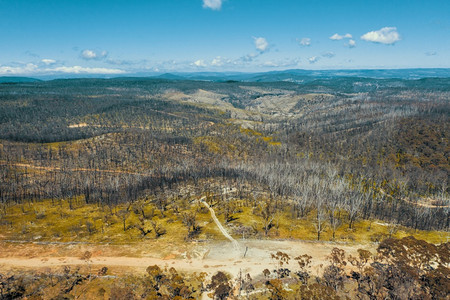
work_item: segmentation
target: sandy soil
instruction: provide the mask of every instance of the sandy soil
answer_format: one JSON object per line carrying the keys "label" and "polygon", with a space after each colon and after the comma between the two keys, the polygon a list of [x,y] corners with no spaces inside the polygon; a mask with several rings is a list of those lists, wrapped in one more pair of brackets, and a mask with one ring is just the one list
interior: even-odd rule
{"label": "sandy soil", "polygon": [[[370,250],[375,247],[371,245],[350,245],[320,242],[259,240],[236,240],[230,236],[216,217],[213,209],[204,201],[205,196],[198,200],[209,209],[212,217],[222,233],[229,241],[211,241],[195,244],[181,249],[174,245],[172,250],[164,257],[159,253],[142,250],[142,245],[94,245],[72,244],[46,244],[26,243],[16,244],[9,242],[0,242],[0,272],[18,268],[31,269],[53,268],[68,265],[86,265],[87,262],[79,258],[85,251],[89,251],[93,254],[90,263],[94,267],[112,267],[120,273],[120,270],[132,270],[143,273],[148,266],[155,265],[171,267],[172,266],[179,270],[189,272],[205,272],[212,274],[220,270],[236,275],[240,272],[249,273],[254,277],[261,274],[264,269],[273,270],[276,266],[276,262],[271,259],[271,254],[280,251],[287,253],[291,258],[305,254],[312,256],[313,273],[321,274],[321,264],[327,264],[327,257],[333,248],[337,247],[345,250],[347,254],[355,255],[357,249],[362,248]],[[291,261],[292,270],[297,270],[295,261]],[[231,192],[223,190],[224,194]],[[72,256],[77,253],[79,257]]]}
{"label": "sandy soil", "polygon": [[[182,252],[174,248],[173,253],[165,257],[159,257],[159,253],[135,253],[137,257],[121,256],[108,256],[108,252],[113,254],[120,252],[120,246],[103,246],[102,252],[94,247],[83,246],[83,251],[90,250],[93,254],[90,264],[95,268],[106,266],[113,269],[119,274],[122,269],[126,274],[131,270],[140,273],[144,273],[146,268],[151,265],[174,267],[179,270],[189,272],[205,272],[212,274],[220,270],[228,272],[234,276],[240,272],[249,273],[253,276],[260,275],[264,269],[274,270],[276,264],[271,258],[270,254],[279,251],[289,254],[291,258],[304,254],[313,256],[313,273],[321,273],[320,264],[326,264],[326,258],[334,247],[344,249],[347,254],[355,255],[357,248],[369,249],[375,247],[370,245],[348,245],[329,243],[297,241],[241,240],[237,250],[232,242],[210,242],[194,246],[191,251]],[[14,269],[30,269],[37,270],[47,268],[56,268],[67,265],[86,265],[86,262],[78,257],[61,255],[67,246],[60,245],[49,248],[42,245],[30,244],[33,249],[32,254],[15,250],[19,245],[9,245],[5,247],[8,243],[1,243],[0,248],[0,273]],[[289,266],[294,270],[297,269],[296,263],[292,260]],[[107,247],[114,247],[114,251],[108,251]],[[27,245],[20,245],[22,251]],[[7,253],[2,251],[7,249]]]}
{"label": "sandy soil", "polygon": [[232,243],[235,249],[239,249],[239,245],[237,241],[230,235],[222,225],[215,215],[215,211],[205,202],[206,197],[202,197],[200,200],[202,204],[206,207],[207,207],[211,214],[211,216],[216,225],[224,236],[225,237]]}

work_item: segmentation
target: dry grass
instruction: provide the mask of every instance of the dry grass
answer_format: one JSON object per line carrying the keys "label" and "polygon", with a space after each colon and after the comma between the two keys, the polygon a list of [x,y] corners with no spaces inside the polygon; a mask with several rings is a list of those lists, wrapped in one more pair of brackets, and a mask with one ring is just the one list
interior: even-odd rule
{"label": "dry grass", "polygon": [[[140,245],[135,248],[155,251],[163,257],[172,253],[173,248],[184,248],[191,243],[187,238],[187,227],[182,223],[180,213],[185,212],[196,213],[197,221],[201,228],[200,233],[193,239],[203,241],[219,241],[226,240],[214,223],[208,211],[197,203],[193,203],[177,213],[170,207],[163,214],[149,201],[143,202],[146,216],[153,214],[152,218],[144,221],[145,229],[152,229],[150,221],[158,223],[166,230],[166,234],[157,239],[153,230],[145,236],[135,227],[141,223],[139,218],[141,214],[128,205],[119,205],[114,207],[85,204],[83,197],[78,197],[68,200],[47,200],[14,205],[6,208],[0,218],[1,240],[17,241],[90,244],[107,245]],[[235,238],[242,238],[236,234],[234,229],[240,226],[256,229],[255,237],[273,239],[315,240],[317,236],[315,228],[314,211],[303,218],[292,218],[291,213],[287,211],[276,213],[273,222],[273,226],[268,233],[268,237],[264,236],[263,225],[264,221],[257,211],[249,207],[240,207],[239,212],[232,215],[237,219],[227,224],[225,218],[219,206],[215,208],[219,220]],[[400,238],[411,235],[417,238],[433,243],[439,243],[446,242],[449,236],[448,232],[415,230],[374,220],[363,220],[357,221],[351,230],[344,218],[342,225],[337,230],[335,235],[338,242],[359,243],[370,243],[379,241],[389,236]],[[326,225],[321,235],[321,241],[332,241],[332,229]],[[125,221],[125,230],[119,212],[129,208],[129,214]]]}
{"label": "dry grass", "polygon": [[[377,242],[385,238],[390,237],[400,238],[411,235],[418,239],[424,240],[431,243],[439,244],[447,241],[450,236],[449,232],[441,231],[432,231],[416,230],[402,226],[384,223],[377,220],[360,220],[354,223],[350,230],[348,222],[344,219],[342,223],[335,232],[335,241],[353,243],[359,243],[363,244]],[[317,240],[317,234],[315,226],[314,211],[309,213],[305,218],[292,218],[290,212],[285,211],[281,213],[277,213],[273,221],[274,226],[270,230],[267,238],[275,239]],[[253,209],[248,207],[243,207],[242,212],[232,215],[239,218],[233,223],[256,228],[259,230],[258,236],[263,237],[263,218],[253,213]],[[326,225],[324,230],[321,234],[321,241],[333,241],[331,227]]]}

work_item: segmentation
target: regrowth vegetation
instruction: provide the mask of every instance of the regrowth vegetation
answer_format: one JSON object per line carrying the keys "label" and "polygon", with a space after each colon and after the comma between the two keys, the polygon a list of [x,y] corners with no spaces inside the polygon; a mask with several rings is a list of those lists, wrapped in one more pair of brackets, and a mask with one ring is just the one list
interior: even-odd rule
{"label": "regrowth vegetation", "polygon": [[[290,82],[211,82],[133,78],[60,80],[0,85],[0,218],[1,238],[10,241],[46,241],[96,243],[140,243],[157,240],[161,245],[223,239],[201,199],[214,209],[219,220],[235,238],[286,238],[354,242],[379,242],[389,238],[402,238],[410,235],[435,243],[445,242],[450,224],[449,177],[449,79],[403,80],[402,79],[337,78],[308,80],[301,84]],[[395,298],[400,291],[414,295],[431,295],[431,299],[437,299],[449,264],[441,259],[446,246],[435,246],[410,238],[399,241],[389,239],[380,244],[377,258],[361,249],[358,257],[349,258],[338,249],[331,254],[330,263],[313,282],[308,254],[290,258],[281,253],[273,254],[278,263],[275,273],[269,270],[259,287],[273,299],[289,298],[296,293],[312,299],[326,295],[330,297]],[[142,297],[197,298],[200,291],[207,291],[220,300],[236,292],[236,285],[228,274],[218,274],[207,287],[197,276],[186,278],[175,270],[151,267],[147,278],[139,278],[139,287],[134,290],[125,279],[98,292],[111,298]],[[113,279],[82,274],[75,270],[66,270],[56,277],[52,296],[69,294],[87,283]],[[2,294],[31,296],[25,283],[25,290],[11,289],[9,280],[19,287],[18,279],[3,276]],[[250,293],[255,284],[250,276],[241,275],[240,290]],[[285,267],[290,259],[298,261],[299,269],[292,270]],[[420,253],[411,258],[407,250],[400,259],[401,247]],[[422,257],[425,248],[431,251],[433,257]],[[37,283],[44,278],[34,274]],[[352,289],[352,295],[343,292]]]}
{"label": "regrowth vegetation", "polygon": [[221,181],[224,185],[238,189],[241,195],[266,198],[271,204],[260,210],[261,202],[254,202],[253,210],[265,219],[267,229],[272,226],[271,217],[290,206],[295,220],[314,213],[318,239],[325,227],[335,231],[345,221],[351,229],[356,219],[379,219],[419,229],[446,229],[449,225],[448,176],[449,172],[448,119],[448,91],[442,89],[442,79],[424,81],[378,80],[350,78],[311,81],[303,85],[291,83],[267,83],[172,81],[152,79],[70,80],[2,85],[0,91],[0,135],[3,139],[0,148],[0,199],[4,205],[41,199],[66,199],[80,196],[87,204],[114,205],[133,202],[149,196],[162,197],[176,186],[192,185],[197,197],[207,191],[201,180]]}

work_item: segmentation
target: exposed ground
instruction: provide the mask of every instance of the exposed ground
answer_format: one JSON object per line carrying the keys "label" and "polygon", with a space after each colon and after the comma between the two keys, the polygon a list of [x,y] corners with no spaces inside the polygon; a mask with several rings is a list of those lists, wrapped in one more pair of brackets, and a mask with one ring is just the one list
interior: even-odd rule
{"label": "exposed ground", "polygon": [[[327,243],[323,242],[256,240],[244,240],[236,241],[225,229],[215,215],[215,211],[205,202],[204,197],[199,200],[210,210],[212,218],[220,231],[229,241],[213,241],[193,244],[190,248],[178,249],[176,245],[167,245],[173,248],[168,255],[162,257],[160,253],[143,249],[141,245],[135,245],[141,251],[129,251],[132,245],[123,246],[111,245],[92,245],[72,243],[61,244],[41,243],[13,243],[6,241],[0,242],[0,269],[4,271],[16,269],[31,269],[36,270],[48,268],[56,268],[69,265],[86,265],[87,262],[79,258],[86,250],[94,254],[88,264],[96,269],[105,266],[114,270],[119,274],[130,271],[144,273],[147,267],[151,265],[174,267],[179,270],[190,272],[205,272],[212,274],[218,271],[225,271],[236,276],[240,271],[251,274],[253,276],[261,275],[264,269],[276,268],[276,264],[271,258],[271,254],[280,251],[289,254],[292,258],[304,254],[313,256],[312,264],[314,273],[321,274],[321,265],[326,263],[327,257],[334,247],[338,247],[350,254],[354,255],[359,248],[372,249],[373,245]],[[121,253],[129,252],[127,256],[117,255]]]}
{"label": "exposed ground", "polygon": [[[320,264],[325,264],[327,256],[334,247],[338,247],[353,255],[358,248],[374,248],[374,245],[348,245],[332,243],[296,241],[247,240],[238,242],[240,246],[237,250],[231,242],[210,242],[193,246],[191,250],[183,252],[175,247],[172,251],[172,254],[165,257],[159,257],[159,253],[143,253],[133,257],[116,255],[122,251],[126,251],[128,247],[112,246],[66,245],[47,245],[25,244],[14,245],[7,243],[0,243],[0,268],[3,272],[14,269],[30,269],[37,270],[47,268],[56,268],[68,265],[86,265],[86,262],[79,258],[86,251],[92,252],[93,256],[90,263],[95,270],[105,266],[113,270],[114,274],[133,272],[144,273],[148,266],[154,265],[174,267],[178,270],[189,272],[205,272],[212,274],[220,270],[228,272],[234,276],[238,274],[240,270],[245,273],[249,273],[253,276],[261,275],[263,270],[267,268],[270,270],[275,268],[275,263],[271,258],[270,254],[279,251],[287,253],[292,257],[304,254],[310,254],[313,258],[313,273],[320,272]],[[32,253],[26,249],[33,249]],[[73,254],[79,253],[79,257]]]}
{"label": "exposed ground", "polygon": [[211,214],[211,216],[222,234],[233,244],[234,249],[238,250],[239,249],[239,245],[237,241],[228,233],[217,218],[215,214],[215,212],[208,204],[205,200],[206,197],[202,197],[204,198],[200,199],[202,203],[205,207],[207,207]]}

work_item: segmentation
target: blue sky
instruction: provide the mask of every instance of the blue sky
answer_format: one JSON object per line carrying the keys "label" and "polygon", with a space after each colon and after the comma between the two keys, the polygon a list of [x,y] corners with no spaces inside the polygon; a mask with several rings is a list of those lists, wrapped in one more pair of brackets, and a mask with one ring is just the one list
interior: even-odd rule
{"label": "blue sky", "polygon": [[235,71],[248,72],[277,70],[297,68],[306,69],[410,68],[450,68],[450,1],[446,0],[350,0],[346,1],[328,0],[144,0],[0,0],[0,75],[95,74],[123,74],[186,71]]}

